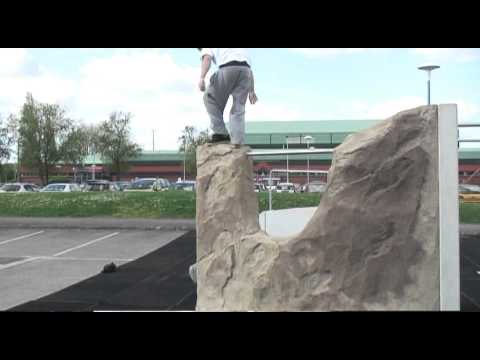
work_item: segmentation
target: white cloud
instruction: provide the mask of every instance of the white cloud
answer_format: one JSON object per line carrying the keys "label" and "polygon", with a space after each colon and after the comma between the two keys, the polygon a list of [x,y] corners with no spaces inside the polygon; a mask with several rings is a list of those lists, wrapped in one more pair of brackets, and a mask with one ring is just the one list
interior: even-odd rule
{"label": "white cloud", "polygon": [[75,87],[73,81],[62,77],[38,65],[31,59],[27,50],[23,49],[0,49],[0,113],[17,113],[24,101],[27,92],[31,92],[37,100],[45,102],[60,102],[73,95]]}
{"label": "white cloud", "polygon": [[[28,51],[21,49],[13,49],[0,53],[1,65],[4,70],[0,75],[0,113],[19,112],[27,92],[33,93],[34,98],[43,102],[58,103],[67,108],[69,116],[91,124],[105,120],[112,111],[121,111],[133,113],[132,130],[135,140],[147,150],[152,149],[152,130],[155,130],[155,149],[174,149],[178,147],[177,140],[183,128],[191,124],[201,130],[209,127],[210,122],[203,103],[203,94],[196,89],[200,69],[196,66],[180,66],[165,50],[151,49],[126,49],[118,50],[108,55],[94,56],[80,67],[78,73],[61,76],[50,69],[44,68],[35,64],[38,71],[34,73],[29,72],[26,66],[30,61]],[[293,120],[301,117],[301,111],[290,106],[275,104],[261,99],[255,106],[247,105],[247,120]],[[225,120],[228,121],[231,100],[225,110]]]}
{"label": "white cloud", "polygon": [[[102,120],[114,109],[131,112],[134,116],[131,127],[135,129],[135,139],[148,150],[152,150],[152,130],[155,130],[155,149],[174,149],[178,147],[177,140],[183,128],[190,124],[201,130],[209,128],[210,122],[203,103],[203,94],[197,90],[199,67],[178,65],[169,54],[158,50],[146,50],[126,51],[107,57],[92,60],[81,68],[81,79],[76,99],[78,114],[86,114],[85,108],[91,116],[84,119],[88,122],[97,122]],[[259,102],[253,106],[247,103],[246,116],[247,121],[264,120],[293,120],[301,118],[301,111],[291,106],[270,103],[261,98]],[[228,122],[232,99],[230,98],[225,108],[224,119]]]}
{"label": "white cloud", "polygon": [[401,97],[397,99],[388,100],[383,102],[372,104],[369,108],[366,113],[366,118],[386,118],[392,116],[398,112],[413,108],[420,106],[425,105],[425,100],[423,97],[407,96],[405,97]]}
{"label": "white cloud", "polygon": [[152,130],[156,130],[156,149],[177,148],[177,139],[182,129],[187,125],[205,128],[206,116],[203,110],[202,94],[197,91],[198,68],[178,65],[169,54],[154,49],[124,51],[107,57],[93,59],[80,68],[81,77],[75,99],[75,114],[84,118],[86,122],[96,123],[107,118],[108,114],[113,110],[129,112],[133,114],[132,126],[136,141],[151,151],[152,143]]}
{"label": "white cloud", "polygon": [[[415,96],[405,96],[394,99],[390,99],[385,101],[375,102],[370,102],[362,100],[355,100],[345,103],[344,110],[340,110],[335,114],[333,118],[360,119],[385,119],[399,112],[420,106],[425,105],[425,100],[423,97]],[[480,114],[480,105],[472,103],[459,99],[458,99],[447,103],[457,104],[459,122],[471,121],[475,121]]]}
{"label": "white cloud", "polygon": [[424,59],[424,61],[436,61],[440,63],[455,62],[463,63],[480,60],[480,49],[476,48],[417,48],[412,50],[413,54],[421,55]]}
{"label": "white cloud", "polygon": [[0,48],[0,76],[17,74],[20,70],[27,60],[27,53],[26,49],[18,48]]}
{"label": "white cloud", "polygon": [[411,96],[405,96],[394,99],[378,102],[374,102],[362,100],[356,100],[344,102],[341,109],[338,109],[331,118],[336,119],[340,118],[347,119],[385,119],[401,111],[417,107],[425,104],[425,99],[421,97]]}
{"label": "white cloud", "polygon": [[290,51],[292,52],[301,54],[311,58],[317,58],[334,57],[340,55],[347,55],[361,53],[366,51],[369,49],[361,48],[291,48]]}
{"label": "white cloud", "polygon": [[[97,123],[108,118],[109,112],[116,111],[132,112],[133,116],[132,125],[135,140],[147,150],[152,149],[152,130],[155,130],[155,149],[174,149],[178,147],[177,140],[183,128],[187,125],[192,125],[201,130],[209,127],[209,120],[204,107],[202,98],[203,94],[197,90],[199,66],[186,66],[178,64],[167,51],[156,49],[127,49],[101,55],[92,55],[89,60],[79,67],[78,72],[62,76],[53,69],[37,66],[25,49],[0,49],[0,113],[5,116],[12,112],[18,113],[28,91],[39,101],[59,103],[67,107],[69,116],[83,120],[88,123]],[[420,97],[403,97],[380,102],[372,102],[361,100],[342,102],[337,109],[330,107],[309,112],[298,105],[275,102],[264,98],[259,93],[260,101],[255,105],[247,104],[246,121],[336,119],[369,118],[386,118],[400,111],[424,104],[426,99]],[[459,107],[459,119],[467,119],[478,115],[480,110],[478,106],[457,100]],[[331,57],[337,54],[358,53],[369,49],[306,49],[328,51]],[[231,99],[225,110],[225,120],[228,121]]]}
{"label": "white cloud", "polygon": [[456,104],[457,104],[458,112],[458,116],[459,122],[471,121],[475,121],[478,122],[479,120],[478,118],[480,114],[480,106],[477,104],[469,103],[463,100],[457,100],[455,101],[450,102]]}

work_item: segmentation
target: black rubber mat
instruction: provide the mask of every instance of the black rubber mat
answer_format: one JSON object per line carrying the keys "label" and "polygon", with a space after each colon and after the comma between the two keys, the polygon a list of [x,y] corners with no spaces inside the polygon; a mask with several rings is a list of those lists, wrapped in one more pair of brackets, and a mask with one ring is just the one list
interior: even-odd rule
{"label": "black rubber mat", "polygon": [[101,273],[57,292],[36,300],[25,303],[8,310],[25,312],[34,311],[70,311],[122,310],[194,310],[196,302],[196,286],[188,275],[188,268],[195,262],[196,246],[196,234],[194,230],[172,241],[163,247],[152,252],[136,260],[118,267],[116,272],[105,274]]}
{"label": "black rubber mat", "polygon": [[[14,307],[8,311],[83,311],[106,310],[178,310],[187,311],[195,309],[196,301],[196,286],[188,276],[188,267],[195,262],[195,248],[196,236],[195,232],[191,231],[176,239],[165,246],[146,255],[136,260],[120,266],[116,272],[108,274],[99,274],[48,296]],[[466,235],[461,237],[461,311],[480,311],[480,236],[475,236]]]}
{"label": "black rubber mat", "polygon": [[461,256],[460,263],[461,263],[460,274],[461,302],[461,311],[470,311],[480,312],[480,236],[465,235],[461,237],[461,247],[460,252]]}

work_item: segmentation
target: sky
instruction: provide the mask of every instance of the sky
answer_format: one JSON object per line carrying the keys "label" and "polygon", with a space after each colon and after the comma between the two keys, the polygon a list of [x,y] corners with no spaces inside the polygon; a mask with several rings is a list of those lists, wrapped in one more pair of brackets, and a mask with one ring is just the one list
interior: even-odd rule
{"label": "sky", "polygon": [[[480,49],[442,48],[433,49],[313,48],[250,48],[250,53],[255,79],[255,87],[259,102],[255,105],[246,104],[246,121],[342,120],[351,119],[384,119],[400,111],[427,104],[427,75],[416,67],[428,63],[438,64],[442,67],[432,73],[431,92],[432,104],[457,103],[459,122],[480,122]],[[178,140],[183,128],[188,125],[203,130],[209,127],[209,120],[204,108],[202,94],[197,87],[200,71],[199,51],[193,48],[76,49],[60,48],[27,49],[19,48],[10,49],[0,48],[0,116],[5,119],[10,113],[19,114],[28,91],[39,101],[59,104],[67,110],[67,116],[89,124],[95,124],[107,119],[112,111],[130,112],[133,116],[132,121],[133,139],[147,151],[152,151],[152,134],[155,133],[155,150],[177,150],[179,145]],[[461,138],[480,138],[480,130],[461,129]],[[230,100],[224,114],[227,123]],[[213,66],[209,75],[217,69]]]}

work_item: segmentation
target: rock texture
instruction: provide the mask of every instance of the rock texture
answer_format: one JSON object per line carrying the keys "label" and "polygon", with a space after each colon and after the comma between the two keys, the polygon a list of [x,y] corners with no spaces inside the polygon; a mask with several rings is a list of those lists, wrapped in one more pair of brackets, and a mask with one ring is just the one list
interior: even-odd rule
{"label": "rock texture", "polygon": [[437,106],[426,106],[402,112],[365,131],[350,136],[335,150],[326,193],[314,215],[302,232],[295,237],[273,238],[261,231],[258,222],[258,207],[253,178],[252,161],[246,155],[249,148],[224,144],[204,145],[198,149],[197,158],[197,311],[317,311],[354,310],[439,310],[438,186],[437,133]]}

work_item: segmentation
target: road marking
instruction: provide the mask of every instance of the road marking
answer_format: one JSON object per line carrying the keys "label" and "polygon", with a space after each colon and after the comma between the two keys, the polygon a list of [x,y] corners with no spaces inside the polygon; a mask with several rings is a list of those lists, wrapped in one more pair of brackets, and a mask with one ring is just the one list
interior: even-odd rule
{"label": "road marking", "polygon": [[24,239],[37,235],[44,233],[44,230],[29,234],[28,234],[11,239],[0,242],[0,245],[2,245],[15,241]]}
{"label": "road marking", "polygon": [[135,259],[130,259],[110,258],[88,258],[68,257],[48,256],[25,256],[28,258],[33,258],[33,257],[44,260],[61,260],[82,261],[109,261],[126,262],[130,262],[134,260]]}
{"label": "road marking", "polygon": [[19,265],[34,261],[40,259],[39,257],[31,257],[26,259],[25,259],[14,262],[4,265],[0,265],[0,270],[2,270]]}
{"label": "road marking", "polygon": [[479,265],[474,261],[470,258],[465,255],[461,254],[463,255],[461,256],[469,262],[476,267],[480,267],[480,265]]}
{"label": "road marking", "polygon": [[60,256],[67,253],[90,245],[97,242],[110,238],[119,234],[121,232],[116,232],[111,234],[110,234],[94,240],[88,242],[65,250],[55,254],[52,256],[55,257]]}
{"label": "road marking", "polygon": [[471,302],[479,309],[480,309],[480,304],[479,304],[472,298],[465,293],[463,292],[461,292],[461,295],[468,299]]}

